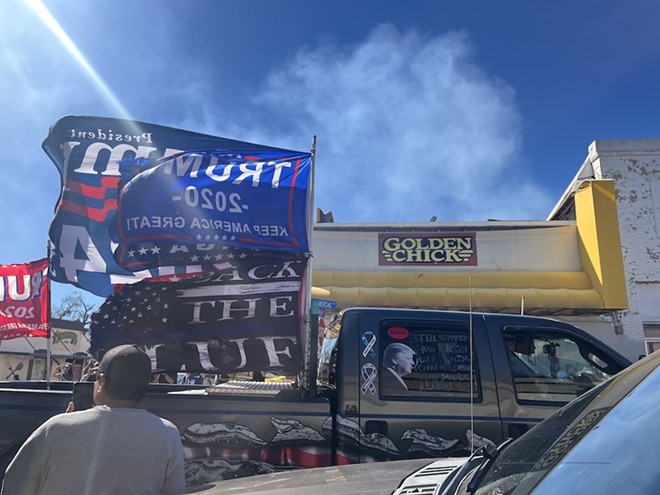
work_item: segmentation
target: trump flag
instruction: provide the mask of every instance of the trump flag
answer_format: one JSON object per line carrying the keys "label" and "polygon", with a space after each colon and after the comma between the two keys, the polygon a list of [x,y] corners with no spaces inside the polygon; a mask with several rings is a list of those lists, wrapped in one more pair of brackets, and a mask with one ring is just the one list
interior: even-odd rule
{"label": "trump flag", "polygon": [[284,256],[302,258],[308,254],[307,205],[311,154],[294,152],[225,150],[214,149],[193,151],[153,162],[153,167],[135,175],[133,166],[121,164],[120,171],[131,178],[121,191],[117,213],[115,240],[122,245],[143,242],[176,242],[184,244],[206,243],[248,249],[266,250],[279,253]]}
{"label": "trump flag", "polygon": [[282,152],[294,155],[295,152],[130,120],[79,116],[67,116],[55,122],[42,146],[58,169],[62,180],[62,190],[49,232],[52,243],[50,279],[60,282],[72,284],[102,297],[108,296],[115,284],[134,283],[145,278],[182,272],[186,273],[202,271],[201,266],[163,267],[133,272],[121,266],[113,257],[116,245],[111,238],[111,226],[116,229],[117,215],[121,176],[120,163],[133,160],[156,160],[181,154],[191,150],[209,149],[222,150],[239,150],[243,155],[255,152]]}
{"label": "trump flag", "polygon": [[0,265],[0,340],[24,337],[48,337],[50,333],[50,322],[48,304],[48,258],[22,264]]}

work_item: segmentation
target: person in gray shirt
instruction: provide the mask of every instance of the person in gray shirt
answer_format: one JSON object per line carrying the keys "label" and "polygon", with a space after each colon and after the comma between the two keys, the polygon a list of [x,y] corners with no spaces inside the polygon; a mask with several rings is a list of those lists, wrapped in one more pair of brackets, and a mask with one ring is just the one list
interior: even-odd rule
{"label": "person in gray shirt", "polygon": [[88,410],[63,413],[49,419],[32,434],[18,452],[6,470],[1,495],[60,495],[64,494],[125,495],[182,495],[185,489],[183,448],[177,426],[137,406],[147,392],[151,376],[151,362],[145,352],[135,345],[122,345],[109,350],[99,363],[98,376],[94,385],[94,407]]}

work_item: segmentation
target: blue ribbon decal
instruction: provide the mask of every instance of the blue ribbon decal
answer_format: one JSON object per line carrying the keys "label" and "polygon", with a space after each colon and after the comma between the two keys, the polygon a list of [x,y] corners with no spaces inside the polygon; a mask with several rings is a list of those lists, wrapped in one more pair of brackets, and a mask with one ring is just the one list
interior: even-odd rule
{"label": "blue ribbon decal", "polygon": [[376,359],[376,353],[374,347],[376,340],[376,335],[371,331],[365,331],[362,336],[362,341],[365,346],[365,348],[362,353],[363,357],[367,357],[368,354],[370,354],[372,358]]}

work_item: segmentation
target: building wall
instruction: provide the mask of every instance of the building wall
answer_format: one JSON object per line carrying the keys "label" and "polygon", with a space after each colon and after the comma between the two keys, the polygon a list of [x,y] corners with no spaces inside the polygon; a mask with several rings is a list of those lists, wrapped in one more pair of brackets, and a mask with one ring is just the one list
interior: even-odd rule
{"label": "building wall", "polygon": [[660,140],[654,139],[639,140],[618,140],[596,141],[590,145],[588,159],[595,178],[613,179],[615,184],[621,239],[629,303],[629,310],[619,312],[624,331],[614,339],[619,339],[617,349],[632,359],[646,353],[644,328],[647,327],[647,341],[653,339],[651,327],[660,323]]}
{"label": "building wall", "polygon": [[[43,337],[26,337],[0,341],[0,380],[33,380],[46,379],[46,360],[48,341]],[[53,319],[51,337],[51,380],[60,380],[58,374],[69,360],[73,366],[74,378],[79,379],[84,372],[83,367],[83,361],[89,349],[89,341],[86,336],[82,324],[72,321]]]}
{"label": "building wall", "polygon": [[622,331],[616,328],[611,314],[604,314],[602,315],[575,316],[559,318],[563,321],[582,329],[611,347],[632,361],[637,360],[640,355],[644,353],[643,337],[641,334],[641,323],[637,323],[638,328],[635,328],[635,323],[631,321],[627,323],[627,327]]}

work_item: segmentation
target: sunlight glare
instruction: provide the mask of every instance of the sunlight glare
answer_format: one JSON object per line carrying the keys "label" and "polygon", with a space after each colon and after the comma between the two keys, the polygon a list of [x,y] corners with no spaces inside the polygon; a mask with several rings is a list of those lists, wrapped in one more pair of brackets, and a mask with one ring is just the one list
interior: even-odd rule
{"label": "sunlight glare", "polygon": [[128,111],[121,103],[110,88],[109,88],[62,28],[57,21],[48,10],[41,0],[26,0],[27,4],[37,15],[71,54],[84,70],[105,99],[119,112],[120,116],[127,119],[131,118]]}

